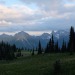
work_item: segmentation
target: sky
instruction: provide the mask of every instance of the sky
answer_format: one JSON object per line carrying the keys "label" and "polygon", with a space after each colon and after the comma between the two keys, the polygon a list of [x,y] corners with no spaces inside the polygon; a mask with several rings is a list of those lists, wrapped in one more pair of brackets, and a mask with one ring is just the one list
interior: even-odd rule
{"label": "sky", "polygon": [[0,33],[3,32],[8,32],[12,33],[20,31],[27,31],[31,33],[36,34],[43,32],[48,32],[52,30],[60,30],[64,29],[62,30],[70,29],[71,26],[75,27],[75,0],[0,0]]}

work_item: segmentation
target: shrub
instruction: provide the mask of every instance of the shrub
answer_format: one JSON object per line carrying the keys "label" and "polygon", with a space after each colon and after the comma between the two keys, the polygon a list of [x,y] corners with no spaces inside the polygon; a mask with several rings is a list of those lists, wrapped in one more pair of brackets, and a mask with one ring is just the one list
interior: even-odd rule
{"label": "shrub", "polygon": [[56,60],[54,64],[54,74],[58,75],[61,70],[61,65],[60,60]]}

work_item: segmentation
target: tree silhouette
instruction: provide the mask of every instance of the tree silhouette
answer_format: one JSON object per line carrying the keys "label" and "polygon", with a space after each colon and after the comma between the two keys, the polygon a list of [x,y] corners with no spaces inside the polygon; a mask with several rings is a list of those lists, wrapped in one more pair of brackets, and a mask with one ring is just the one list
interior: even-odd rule
{"label": "tree silhouette", "polygon": [[38,54],[42,54],[41,42],[39,40],[38,49]]}
{"label": "tree silhouette", "polygon": [[54,38],[52,33],[52,37],[51,46],[51,52],[54,52]]}
{"label": "tree silhouette", "polygon": [[46,53],[50,53],[54,52],[54,38],[52,33],[52,36],[49,41],[49,42],[46,47],[45,52]]}
{"label": "tree silhouette", "polygon": [[63,38],[62,48],[61,49],[62,52],[66,52],[66,43]]}
{"label": "tree silhouette", "polygon": [[54,51],[55,53],[60,52],[59,50],[58,41],[57,41],[54,48],[55,48]]}
{"label": "tree silhouette", "polygon": [[75,40],[74,41],[75,37],[74,29],[71,25],[70,31],[69,40],[68,47],[68,51],[72,53],[75,51],[75,46],[74,48]]}
{"label": "tree silhouette", "polygon": [[3,41],[1,42],[0,43],[0,60],[11,60],[15,59],[15,53],[17,50],[16,46],[14,45],[12,46],[7,43],[4,43]]}
{"label": "tree silhouette", "polygon": [[33,56],[34,54],[34,49],[33,47],[32,54]]}

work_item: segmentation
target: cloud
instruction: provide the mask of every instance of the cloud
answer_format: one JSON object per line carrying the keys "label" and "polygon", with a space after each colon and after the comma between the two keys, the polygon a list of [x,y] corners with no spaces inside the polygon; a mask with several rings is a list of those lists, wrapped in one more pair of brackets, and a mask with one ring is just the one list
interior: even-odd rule
{"label": "cloud", "polygon": [[75,2],[75,0],[69,0],[67,1],[74,2]]}
{"label": "cloud", "polygon": [[43,9],[47,11],[51,9],[54,10],[54,9],[58,9],[60,5],[64,4],[63,3],[63,0],[59,1],[61,0],[20,0],[22,1],[29,4],[33,3],[37,5],[39,8],[43,10]]}
{"label": "cloud", "polygon": [[7,26],[13,24],[10,22],[8,22],[4,20],[0,21],[0,26]]}
{"label": "cloud", "polygon": [[75,14],[73,12],[75,11],[74,6],[75,8],[75,4],[69,4],[68,2],[71,1],[71,2],[74,0],[66,0],[67,2],[66,4],[64,1],[65,0],[40,0],[42,1],[38,0],[20,0],[23,1],[26,5],[26,3],[29,4],[33,3],[37,5],[41,14],[43,15],[43,18],[47,17],[51,18],[49,17],[54,18],[64,18],[65,17],[66,19],[67,14],[69,17],[71,13]]}
{"label": "cloud", "polygon": [[67,8],[71,8],[75,7],[75,4],[64,4],[64,7]]}
{"label": "cloud", "polygon": [[[70,3],[74,1],[75,1],[75,0],[65,0],[68,2],[66,2],[63,0],[18,0],[24,2],[21,4],[17,4],[17,3],[10,6],[6,6],[4,3],[4,5],[0,4],[0,26],[4,26],[4,28],[0,29],[0,30],[4,29],[2,30],[12,31],[25,30],[23,31],[27,30],[25,31],[29,30],[29,31],[31,30],[32,31],[36,30],[34,31],[38,30],[37,31],[53,29],[59,29],[64,27],[67,28],[67,27],[75,24],[73,21],[74,21],[75,17],[75,5],[74,3]],[[35,7],[35,9],[31,6],[28,5],[34,5]],[[7,26],[9,27],[5,27],[5,25]]]}
{"label": "cloud", "polygon": [[[41,14],[40,17],[38,17],[39,15],[38,13],[39,11],[38,10],[33,10],[29,8],[26,6],[21,5],[19,6],[19,5],[14,5],[10,7],[7,7],[3,5],[0,5],[0,13],[1,15],[0,15],[0,20],[3,20],[3,23],[4,21],[7,21],[7,22],[12,22],[12,24],[18,24],[19,25],[20,24],[20,25],[23,25],[24,24],[25,25],[25,24],[34,24],[35,22],[37,22],[36,20],[41,17]],[[20,10],[22,10],[20,11]],[[36,12],[37,12],[37,13]],[[34,22],[34,23],[33,22]]]}

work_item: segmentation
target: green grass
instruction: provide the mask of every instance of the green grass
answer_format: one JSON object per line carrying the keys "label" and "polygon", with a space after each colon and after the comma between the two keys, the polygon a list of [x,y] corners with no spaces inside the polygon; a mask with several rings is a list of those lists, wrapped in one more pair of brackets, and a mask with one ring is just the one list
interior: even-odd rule
{"label": "green grass", "polygon": [[[20,57],[12,61],[0,61],[0,75],[54,75],[54,69],[53,71],[54,67],[53,66],[55,61],[60,59],[61,63],[61,72],[60,70],[59,75],[75,75],[75,54],[73,55],[69,55],[69,53],[65,54],[67,53],[63,53],[51,54],[47,54],[43,55],[45,54],[39,55],[37,55],[31,56],[30,53],[26,52],[28,53],[25,52],[22,52],[24,56],[22,57]],[[26,55],[27,54],[29,55]]]}

